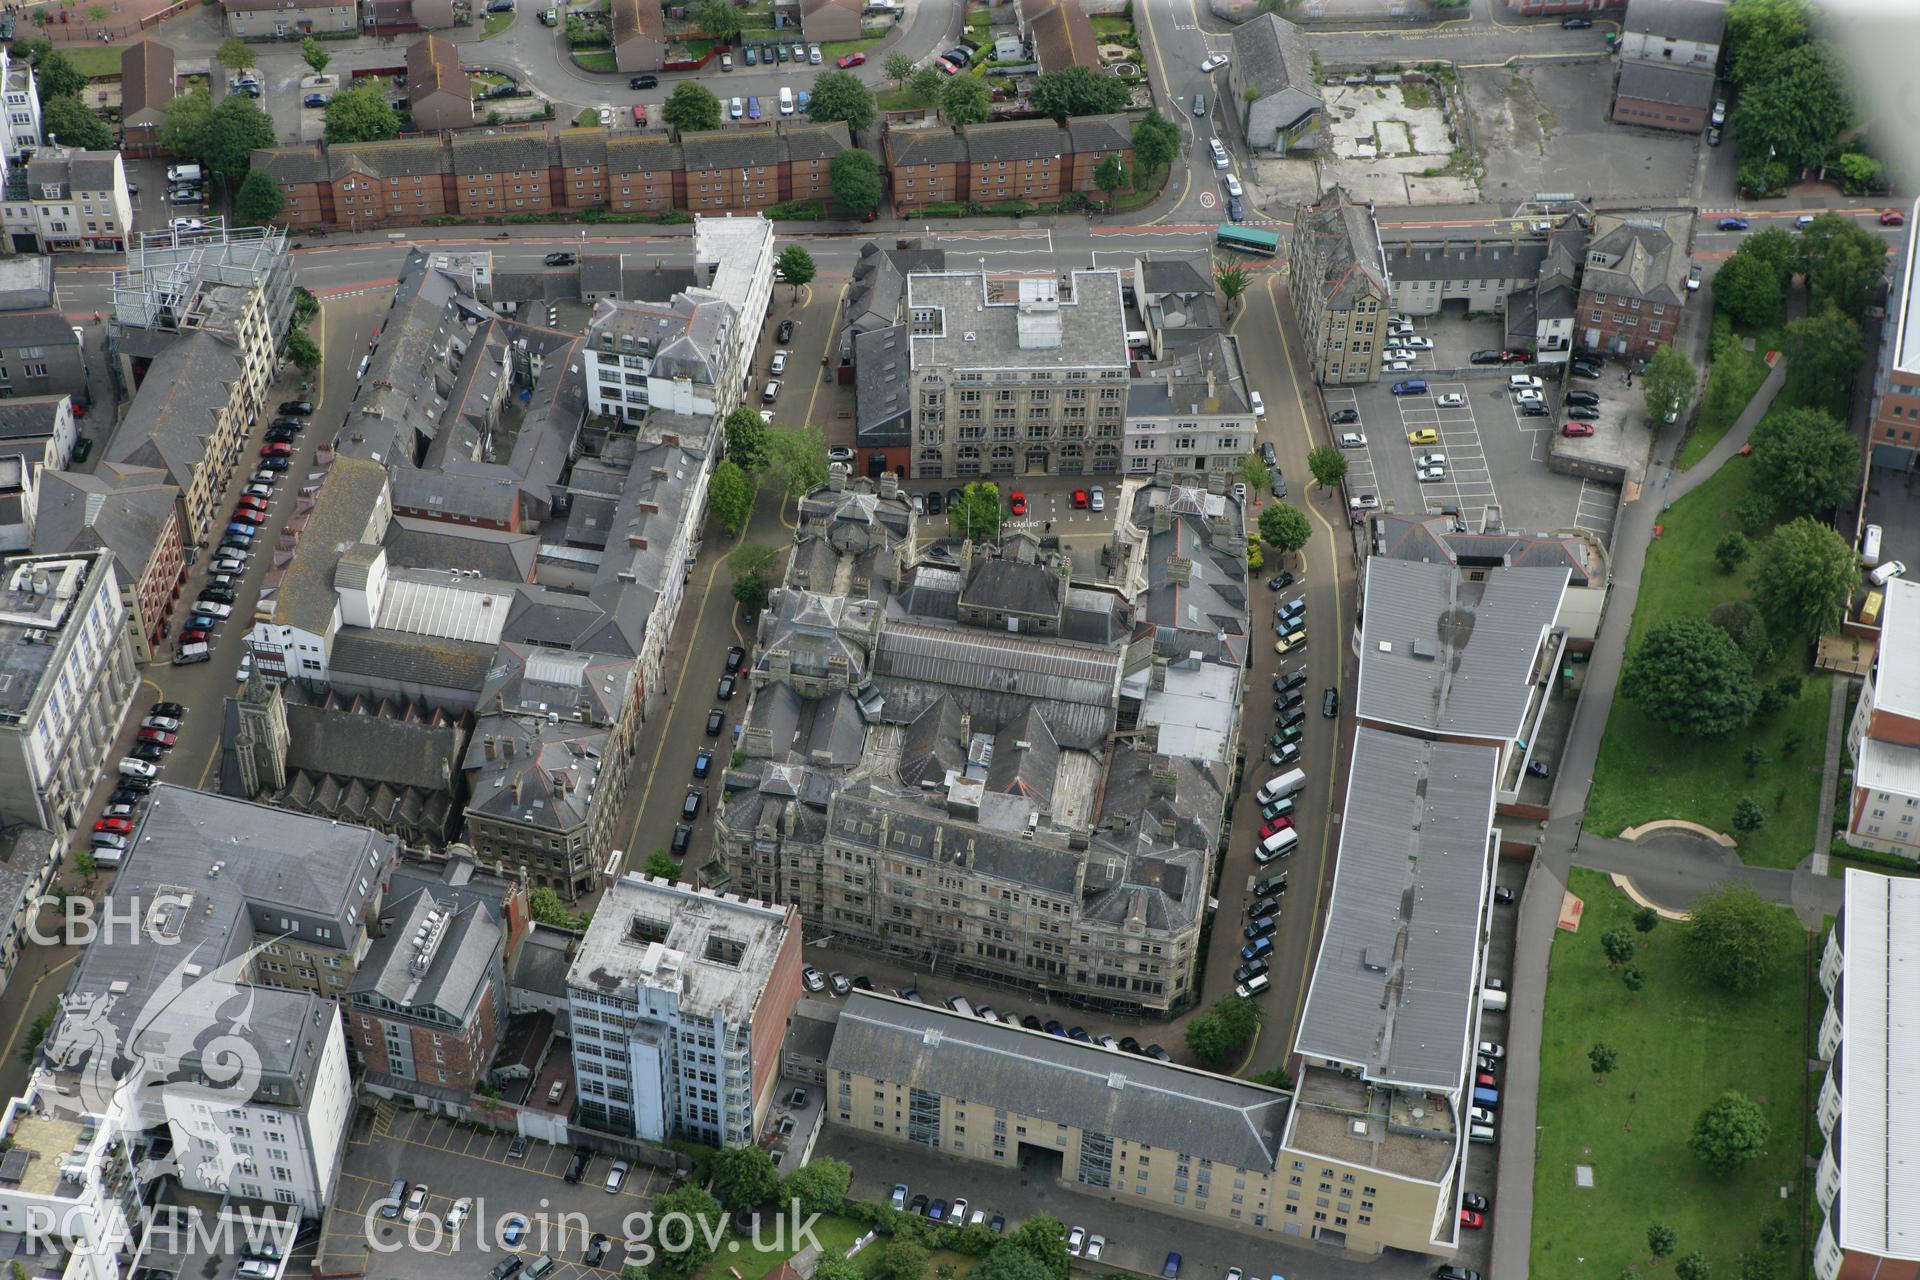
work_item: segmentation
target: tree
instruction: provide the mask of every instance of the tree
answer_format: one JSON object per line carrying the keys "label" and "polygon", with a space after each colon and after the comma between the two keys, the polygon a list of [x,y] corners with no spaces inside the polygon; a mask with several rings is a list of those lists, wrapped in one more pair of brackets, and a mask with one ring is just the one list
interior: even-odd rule
{"label": "tree", "polygon": [[826,448],[822,431],[818,427],[805,426],[774,433],[769,439],[769,461],[768,474],[780,487],[785,497],[796,498],[826,483]]}
{"label": "tree", "polygon": [[1734,830],[1741,835],[1750,835],[1764,827],[1766,820],[1765,812],[1758,803],[1749,797],[1743,797],[1735,805],[1731,819]]}
{"label": "tree", "polygon": [[91,882],[98,872],[97,861],[92,851],[88,849],[82,848],[74,850],[73,859],[74,870],[86,881]]}
{"label": "tree", "polygon": [[1809,641],[1839,624],[1859,573],[1857,556],[1850,544],[1831,528],[1805,516],[1776,528],[1759,546],[1752,582],[1756,605],[1773,633]]}
{"label": "tree", "polygon": [[1656,427],[1675,422],[1691,400],[1697,384],[1697,372],[1685,356],[1668,346],[1661,346],[1655,352],[1641,376],[1644,403],[1651,422]]}
{"label": "tree", "polygon": [[1830,302],[1818,312],[1795,320],[1787,324],[1784,348],[1788,363],[1785,391],[1793,399],[1806,404],[1840,404],[1846,388],[1861,365],[1865,352],[1860,326]]}
{"label": "tree", "polygon": [[1262,456],[1258,452],[1242,455],[1238,462],[1238,470],[1241,481],[1248,485],[1251,490],[1257,490],[1268,483],[1269,474]]}
{"label": "tree", "polygon": [[765,580],[757,576],[747,576],[734,579],[730,589],[731,596],[746,610],[757,611],[765,608],[770,598],[770,589]]}
{"label": "tree", "polygon": [[528,893],[528,912],[535,922],[557,928],[575,930],[584,929],[588,920],[588,915],[571,911],[554,889],[546,887],[536,887]]}
{"label": "tree", "polygon": [[238,73],[256,65],[256,58],[253,49],[243,40],[237,37],[228,37],[219,44],[214,53],[214,61],[231,72]]}
{"label": "tree", "polygon": [[1887,246],[1883,241],[1847,219],[1831,213],[1819,215],[1799,236],[1803,267],[1808,279],[1811,312],[1816,313],[1830,303],[1851,319],[1858,320],[1874,302],[1878,283],[1886,263]]}
{"label": "tree", "polygon": [[1722,1175],[1732,1172],[1761,1154],[1770,1135],[1770,1126],[1764,1111],[1757,1103],[1742,1093],[1730,1090],[1722,1094],[1697,1117],[1688,1145],[1693,1154],[1713,1173]]}
{"label": "tree", "polygon": [[730,411],[723,423],[727,458],[735,462],[745,473],[756,474],[763,472],[768,464],[768,450],[769,426],[756,410],[741,405]]}
{"label": "tree", "polygon": [[1261,539],[1275,549],[1290,552],[1297,551],[1305,545],[1311,534],[1311,527],[1306,517],[1297,509],[1284,503],[1276,502],[1262,510],[1258,523],[1258,530]]}
{"label": "tree", "polygon": [[1107,209],[1111,211],[1113,195],[1121,188],[1129,185],[1130,175],[1125,160],[1117,153],[1106,156],[1095,169],[1094,184],[1105,193]]}
{"label": "tree", "polygon": [[301,56],[316,76],[323,73],[331,60],[331,55],[310,35],[303,38],[301,45]]}
{"label": "tree", "polygon": [[1769,760],[1767,753],[1757,742],[1748,746],[1744,753],[1744,762],[1747,771],[1746,775],[1748,779],[1754,778],[1759,768],[1763,767]]}
{"label": "tree", "polygon": [[978,541],[992,538],[998,531],[1002,517],[1001,497],[997,485],[989,481],[975,481],[963,487],[959,501],[950,506],[948,513],[950,527],[961,536]]}
{"label": "tree", "polygon": [[1638,993],[1644,986],[1646,981],[1644,972],[1636,966],[1628,966],[1621,970],[1622,981],[1630,993]]}
{"label": "tree", "polygon": [[1636,945],[1632,934],[1627,928],[1617,928],[1603,933],[1601,940],[1602,948],[1610,967],[1621,965],[1633,959],[1636,953]]}
{"label": "tree", "polygon": [[204,161],[213,108],[210,96],[204,89],[171,98],[166,105],[156,139],[160,147],[182,160]]}
{"label": "tree", "polygon": [[1857,152],[1846,152],[1835,159],[1831,167],[1840,173],[1848,187],[1856,189],[1876,190],[1881,188],[1884,180],[1884,166],[1873,157]]}
{"label": "tree", "polygon": [[43,1011],[29,1026],[19,1054],[21,1062],[31,1066],[35,1061],[37,1054],[59,1011],[57,1002]]}
{"label": "tree", "polygon": [[1258,540],[1251,540],[1247,543],[1246,554],[1246,560],[1249,571],[1258,573],[1263,567],[1265,560],[1264,552]]}
{"label": "tree", "polygon": [[1123,110],[1130,100],[1130,92],[1126,84],[1110,74],[1087,67],[1075,65],[1039,76],[1029,93],[1029,106],[1037,113],[1050,116],[1063,125],[1068,117],[1111,113]]}
{"label": "tree", "polygon": [[1283,1090],[1291,1090],[1295,1084],[1291,1074],[1283,1068],[1275,1068],[1247,1077],[1250,1083]]}
{"label": "tree", "polygon": [[942,93],[945,80],[937,69],[930,65],[922,68],[912,74],[909,87],[914,96],[921,102],[931,106],[937,104]]}
{"label": "tree", "polygon": [[726,534],[736,534],[744,528],[752,510],[754,486],[744,470],[732,460],[723,460],[715,468],[709,487],[709,512]]}
{"label": "tree", "polygon": [[927,1249],[915,1241],[902,1237],[895,1237],[881,1250],[880,1267],[893,1280],[921,1280],[926,1271],[929,1256]]}
{"label": "tree", "polygon": [[42,106],[42,129],[49,139],[56,138],[61,145],[86,150],[113,150],[116,144],[114,131],[104,120],[86,107],[77,96],[65,96],[49,100]]}
{"label": "tree", "polygon": [[295,329],[290,331],[283,344],[283,355],[305,375],[311,375],[322,363],[322,353],[317,344],[305,330]]}
{"label": "tree", "polygon": [[943,86],[940,97],[940,111],[948,125],[957,127],[981,123],[987,120],[991,113],[991,93],[981,76],[960,76],[951,79]]}
{"label": "tree", "polygon": [[1071,1259],[1067,1251],[1065,1228],[1057,1219],[1048,1214],[1042,1213],[1026,1220],[1009,1238],[1009,1243],[1027,1253],[1037,1261],[1057,1280],[1067,1280]]}
{"label": "tree", "polygon": [[277,138],[272,122],[250,99],[243,96],[233,96],[222,101],[211,113],[206,144],[206,162],[215,179],[230,186],[238,183],[248,170],[253,150],[275,146]]}
{"label": "tree", "polygon": [[1726,40],[1729,51],[1729,79],[1738,86],[1753,84],[1765,77],[1788,50],[1806,43],[1810,34],[1811,9],[1805,0],[1733,0],[1726,14]]}
{"label": "tree", "polygon": [[1722,264],[1712,279],[1713,299],[1739,324],[1750,327],[1764,327],[1778,322],[1781,314],[1785,283],[1782,274],[1774,264],[1757,255],[1748,254],[1744,248]]}
{"label": "tree", "polygon": [[55,51],[42,56],[35,67],[37,91],[43,108],[58,99],[76,97],[84,91],[87,82],[84,74],[77,70],[64,52]]}
{"label": "tree", "polygon": [[854,130],[863,131],[872,125],[876,115],[876,107],[872,91],[851,72],[834,70],[822,73],[816,77],[807,112],[810,119],[818,123],[844,121]]}
{"label": "tree", "polygon": [[657,849],[649,857],[643,868],[644,875],[678,883],[681,873],[681,864],[663,849]]}
{"label": "tree", "polygon": [[671,127],[682,133],[709,131],[720,128],[721,110],[718,98],[702,85],[687,79],[676,86],[661,110],[661,118]]}
{"label": "tree", "polygon": [[1613,1070],[1617,1063],[1618,1055],[1616,1050],[1603,1043],[1596,1043],[1589,1048],[1588,1059],[1590,1068],[1595,1077],[1602,1078]]}
{"label": "tree", "polygon": [[1216,1068],[1224,1066],[1236,1055],[1253,1035],[1260,1021],[1260,1007],[1252,1001],[1238,997],[1227,997],[1190,1019],[1186,1035],[1187,1046],[1202,1063]]}
{"label": "tree", "polygon": [[840,151],[830,163],[829,178],[835,201],[851,213],[864,214],[870,211],[879,203],[882,193],[878,164],[870,152],[858,149]]}
{"label": "tree", "polygon": [[1349,466],[1347,457],[1341,450],[1331,445],[1318,445],[1309,452],[1308,459],[1309,469],[1316,482],[1324,488],[1332,488],[1341,484],[1348,473]]}
{"label": "tree", "polygon": [[1711,739],[1737,731],[1751,720],[1758,694],[1749,673],[1750,668],[1726,632],[1698,618],[1677,616],[1653,627],[1625,661],[1619,692],[1640,711],[1672,733]]}
{"label": "tree", "polygon": [[1731,531],[1716,544],[1714,551],[1714,561],[1722,573],[1733,574],[1747,558],[1750,550],[1748,541],[1744,535],[1737,531]]}
{"label": "tree", "polygon": [[1636,910],[1632,918],[1634,927],[1639,933],[1648,934],[1654,931],[1660,923],[1660,915],[1653,907],[1643,907]]}
{"label": "tree", "polygon": [[278,218],[285,208],[285,200],[279,185],[266,170],[250,170],[240,186],[235,201],[235,211],[241,225],[254,226],[266,226]]}
{"label": "tree", "polygon": [[782,554],[780,550],[763,544],[742,543],[729,553],[728,564],[730,574],[736,578],[755,577],[765,580],[773,577]]}
{"label": "tree", "polygon": [[1772,151],[1775,159],[1793,169],[1818,165],[1853,116],[1842,78],[1844,73],[1832,48],[1824,43],[1799,45],[1776,60],[1763,79],[1743,87],[1739,108],[1733,119],[1733,133],[1743,155],[1760,156]]}
{"label": "tree", "polygon": [[1181,136],[1178,127],[1153,110],[1133,124],[1132,137],[1136,161],[1146,173],[1154,173],[1169,165],[1180,152]]}
{"label": "tree", "polygon": [[1228,312],[1232,311],[1237,301],[1251,285],[1251,276],[1243,266],[1229,263],[1216,266],[1214,273],[1215,279],[1228,305]]}
{"label": "tree", "polygon": [[1055,1274],[1038,1257],[1009,1240],[996,1245],[974,1268],[970,1274],[971,1280],[1057,1280]]}
{"label": "tree", "polygon": [[1677,1234],[1671,1227],[1664,1223],[1656,1221],[1649,1225],[1646,1237],[1647,1244],[1650,1254],[1656,1259],[1668,1256],[1677,1245]]}
{"label": "tree", "polygon": [[897,88],[903,86],[913,77],[916,68],[914,60],[904,53],[897,52],[888,54],[884,60],[883,65],[885,75]]}
{"label": "tree", "polygon": [[398,135],[400,122],[398,114],[375,87],[369,85],[350,89],[335,95],[323,109],[326,139],[330,144],[386,140]]}
{"label": "tree", "polygon": [[717,41],[731,42],[740,34],[742,27],[740,12],[729,0],[701,0],[692,6],[690,17],[698,29]]}
{"label": "tree", "polygon": [[710,1189],[724,1205],[733,1210],[751,1209],[772,1199],[778,1189],[779,1179],[769,1154],[757,1146],[722,1148],[710,1160]]}
{"label": "tree", "polygon": [[1734,600],[1717,605],[1709,614],[1707,620],[1710,624],[1726,632],[1753,667],[1770,660],[1772,645],[1765,623],[1746,600]]}
{"label": "tree", "polygon": [[817,266],[811,254],[800,245],[789,245],[776,258],[776,267],[789,285],[793,286],[797,298],[799,288],[811,282],[817,274]]}
{"label": "tree", "polygon": [[782,1203],[797,1203],[802,1214],[815,1213],[823,1214],[839,1210],[846,1197],[850,1185],[851,1171],[847,1163],[827,1158],[818,1158],[790,1172],[782,1182],[781,1195]]}
{"label": "tree", "polygon": [[1675,1263],[1675,1273],[1677,1280],[1710,1280],[1711,1268],[1703,1252],[1695,1250],[1677,1259]]}
{"label": "tree", "polygon": [[690,1224],[683,1247],[677,1250],[669,1249],[668,1244],[682,1244],[682,1231],[678,1229],[664,1233],[656,1233],[655,1244],[660,1257],[654,1274],[683,1277],[698,1269],[713,1253],[708,1241],[720,1235],[725,1227],[726,1215],[719,1201],[695,1183],[687,1183],[656,1198],[652,1206],[653,1222],[660,1223],[677,1218]]}
{"label": "tree", "polygon": [[1764,984],[1780,945],[1790,929],[1782,910],[1762,900],[1751,886],[1743,881],[1728,881],[1692,901],[1684,928],[1683,943],[1696,964],[1716,983],[1739,995],[1752,992]]}

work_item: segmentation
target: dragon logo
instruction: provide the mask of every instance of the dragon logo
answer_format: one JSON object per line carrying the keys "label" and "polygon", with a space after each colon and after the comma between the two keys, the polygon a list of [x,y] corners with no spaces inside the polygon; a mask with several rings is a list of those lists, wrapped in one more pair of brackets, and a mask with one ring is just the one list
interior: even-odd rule
{"label": "dragon logo", "polygon": [[271,940],[254,946],[206,972],[189,952],[152,990],[143,1006],[129,1020],[121,1009],[121,994],[95,989],[64,994],[59,1021],[47,1044],[52,1069],[39,1092],[44,1105],[55,1114],[96,1117],[102,1124],[147,1130],[166,1120],[173,1136],[172,1150],[141,1165],[141,1181],[173,1172],[188,1188],[225,1190],[234,1174],[253,1172],[251,1155],[236,1148],[231,1134],[237,1114],[251,1102],[262,1080],[260,1052],[246,1033],[255,1000],[250,965]]}

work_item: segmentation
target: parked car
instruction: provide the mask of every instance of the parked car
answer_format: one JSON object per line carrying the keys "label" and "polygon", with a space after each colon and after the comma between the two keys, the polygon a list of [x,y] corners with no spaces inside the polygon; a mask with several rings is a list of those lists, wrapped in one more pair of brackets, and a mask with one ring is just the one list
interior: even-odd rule
{"label": "parked car", "polygon": [[837,63],[841,70],[864,64],[867,56],[862,52],[855,51],[842,56]]}
{"label": "parked car", "polygon": [[1333,412],[1329,417],[1330,425],[1344,425],[1357,423],[1361,420],[1357,409],[1341,409]]}
{"label": "parked car", "polygon": [[1592,437],[1595,433],[1595,429],[1590,423],[1574,422],[1569,422],[1563,425],[1561,432],[1562,436],[1568,438]]}
{"label": "parked car", "polygon": [[1747,219],[1739,217],[1725,217],[1718,222],[1718,229],[1725,231],[1745,231],[1749,225]]}
{"label": "parked car", "polygon": [[1362,449],[1367,447],[1367,438],[1364,434],[1356,432],[1346,432],[1338,436],[1336,442],[1339,447],[1349,449]]}

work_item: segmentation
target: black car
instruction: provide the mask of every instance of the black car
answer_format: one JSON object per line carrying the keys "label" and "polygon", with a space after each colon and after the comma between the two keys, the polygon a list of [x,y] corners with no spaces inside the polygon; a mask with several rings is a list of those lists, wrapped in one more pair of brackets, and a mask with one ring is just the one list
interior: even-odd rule
{"label": "black car", "polygon": [[704,789],[696,787],[689,787],[684,800],[682,812],[685,819],[691,820],[697,816],[704,798]]}
{"label": "black car", "polygon": [[658,84],[657,77],[649,74],[644,74],[631,77],[629,81],[629,89],[643,90],[656,88]]}
{"label": "black car", "polygon": [[1483,1213],[1490,1211],[1490,1202],[1485,1196],[1474,1192],[1465,1192],[1462,1196],[1462,1207]]}
{"label": "black car", "polygon": [[[152,781],[137,775],[123,773],[116,778],[117,785],[116,796],[129,792],[136,799],[143,796],[152,789]],[[117,801],[131,804],[133,800]]]}
{"label": "black car", "polygon": [[544,265],[557,267],[574,265],[577,261],[576,255],[570,252],[556,252],[545,255],[543,260]]}
{"label": "black car", "polygon": [[1584,17],[1574,16],[1563,19],[1562,25],[1563,29],[1573,30],[1586,29],[1593,27],[1592,20]]}
{"label": "black car", "polygon": [[302,417],[295,415],[283,415],[274,417],[270,424],[270,428],[282,428],[297,431],[303,429],[306,423]]}
{"label": "black car", "polygon": [[314,93],[304,96],[303,105],[309,108],[321,108],[328,105],[329,99],[325,94]]}
{"label": "black car", "polygon": [[135,791],[123,784],[111,793],[108,800],[109,805],[126,804],[132,805],[140,803],[144,797],[142,793]]}
{"label": "black car", "polygon": [[564,1178],[567,1183],[576,1183],[580,1182],[587,1168],[590,1156],[589,1152],[583,1149],[576,1149],[565,1172]]}
{"label": "black car", "polygon": [[157,701],[149,709],[149,714],[168,717],[175,719],[182,719],[186,716],[187,711],[183,704],[171,701]]}
{"label": "black car", "polygon": [[694,778],[705,778],[709,775],[714,754],[713,748],[707,747],[702,749],[697,753],[693,771]]}
{"label": "black car", "polygon": [[1329,686],[1323,691],[1322,715],[1329,718],[1337,718],[1339,705],[1339,695],[1336,687]]}
{"label": "black car", "polygon": [[1284,711],[1301,705],[1304,701],[1304,694],[1300,689],[1296,688],[1288,691],[1275,701],[1273,710]]}
{"label": "black car", "polygon": [[[1277,915],[1280,910],[1280,903],[1275,899],[1260,899],[1249,903],[1246,909],[1247,917],[1251,920],[1257,920]],[[1237,978],[1236,981],[1245,981],[1245,978]]]}
{"label": "black car", "polygon": [[1269,580],[1267,584],[1270,590],[1283,590],[1295,583],[1297,579],[1291,571],[1286,571]]}
{"label": "black car", "polygon": [[723,708],[715,707],[710,711],[706,724],[706,735],[716,737],[721,733],[724,724],[725,714]]}
{"label": "black car", "polygon": [[1278,466],[1276,447],[1270,442],[1262,442],[1259,449],[1262,459],[1268,467]]}
{"label": "black car", "polygon": [[1157,1043],[1148,1045],[1144,1051],[1144,1055],[1164,1063],[1169,1063],[1173,1061],[1171,1054]]}
{"label": "black car", "polygon": [[1550,416],[1550,412],[1546,405],[1536,402],[1528,402],[1518,406],[1517,411],[1518,415],[1527,417]]}
{"label": "black car", "polygon": [[740,671],[744,662],[745,652],[741,646],[736,645],[727,648],[725,662],[725,673],[732,674]]}
{"label": "black car", "polygon": [[1353,409],[1341,409],[1333,412],[1330,416],[1329,420],[1332,425],[1344,425],[1357,423],[1361,420],[1358,411]]}
{"label": "black car", "polygon": [[1303,706],[1295,705],[1281,714],[1275,726],[1278,730],[1283,731],[1303,722],[1306,714]]}
{"label": "black car", "polygon": [[1029,1014],[1022,1017],[1021,1022],[1023,1028],[1033,1031],[1041,1031],[1044,1029],[1042,1021],[1033,1015]]}
{"label": "black car", "polygon": [[1599,405],[1600,399],[1597,393],[1590,391],[1578,389],[1567,391],[1563,401],[1568,405],[1574,405],[1592,407]]}
{"label": "black car", "polygon": [[508,1255],[494,1266],[491,1273],[492,1280],[507,1280],[522,1268],[522,1260],[516,1255]]}
{"label": "black car", "polygon": [[782,344],[788,343],[792,340],[795,330],[795,323],[792,319],[782,320],[776,331],[776,341]]}
{"label": "black car", "polygon": [[284,471],[290,468],[290,460],[283,457],[262,458],[259,463],[260,467],[272,471]]}
{"label": "black car", "polygon": [[1597,380],[1603,376],[1603,371],[1601,367],[1596,365],[1582,363],[1577,361],[1572,363],[1571,370],[1574,376],[1588,380]]}
{"label": "black car", "polygon": [[291,429],[285,428],[275,428],[268,431],[264,438],[267,443],[293,443],[297,438],[297,433]]}
{"label": "black car", "polygon": [[719,680],[716,692],[716,696],[723,701],[730,700],[734,694],[736,685],[736,676],[732,674],[725,674]]}
{"label": "black car", "polygon": [[598,1267],[606,1256],[609,1239],[605,1234],[596,1232],[591,1238],[589,1246],[583,1257],[583,1264],[589,1267]]}
{"label": "black car", "polygon": [[1566,409],[1566,415],[1573,420],[1593,421],[1598,420],[1601,416],[1599,410],[1590,406],[1572,405]]}
{"label": "black car", "polygon": [[1501,363],[1502,352],[1498,350],[1478,350],[1470,354],[1470,363],[1475,365],[1492,364],[1497,364]]}
{"label": "black car", "polygon": [[916,1194],[907,1206],[907,1212],[917,1215],[923,1214],[929,1205],[929,1197],[924,1194]]}
{"label": "black car", "polygon": [[136,744],[129,754],[135,759],[150,762],[158,762],[163,759],[166,750],[157,743],[149,742],[142,742]]}
{"label": "black car", "polygon": [[874,991],[875,987],[871,980],[862,975],[853,977],[851,984],[854,989],[862,991]]}
{"label": "black car", "polygon": [[202,589],[199,595],[199,599],[215,603],[231,605],[235,599],[235,595],[231,588],[219,587],[207,587]]}
{"label": "black car", "polygon": [[689,847],[692,830],[691,826],[685,823],[676,823],[670,846],[670,852],[675,856],[683,856]]}
{"label": "black car", "polygon": [[1512,890],[1504,886],[1497,886],[1494,890],[1494,901],[1500,905],[1512,905],[1515,901],[1515,896]]}
{"label": "black car", "polygon": [[943,495],[938,489],[927,491],[924,501],[927,514],[934,515],[942,514],[943,508]]}
{"label": "black car", "polygon": [[951,488],[946,493],[946,506],[951,513],[957,507],[962,497],[962,490],[958,488]]}
{"label": "black car", "polygon": [[1277,695],[1298,687],[1306,682],[1308,678],[1304,671],[1295,671],[1285,675],[1276,677],[1274,681],[1274,690]]}
{"label": "black car", "polygon": [[304,417],[311,415],[314,411],[313,402],[305,400],[292,400],[279,403],[277,410],[278,414]]}
{"label": "black car", "polygon": [[1265,957],[1261,957],[1242,965],[1234,971],[1233,980],[1237,985],[1249,981],[1252,977],[1267,973],[1270,967],[1269,961]]}

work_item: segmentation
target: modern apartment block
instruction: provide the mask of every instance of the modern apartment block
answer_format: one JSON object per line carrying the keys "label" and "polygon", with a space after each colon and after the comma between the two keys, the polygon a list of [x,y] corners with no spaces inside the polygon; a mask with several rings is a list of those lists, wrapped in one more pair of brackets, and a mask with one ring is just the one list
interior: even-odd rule
{"label": "modern apartment block", "polygon": [[1900,472],[1911,470],[1920,451],[1920,239],[1920,200],[1915,200],[1905,211],[1906,226],[1887,301],[1888,317],[1879,327],[1880,343],[1875,363],[1874,388],[1868,438],[1872,466]]}
{"label": "modern apartment block", "polygon": [[1131,167],[1132,145],[1129,123],[1125,115],[1073,117],[1064,126],[1049,120],[995,121],[956,128],[940,124],[888,128],[884,142],[892,203],[897,216],[909,217],[928,204],[965,200],[985,204],[1016,202],[1047,204],[1073,192],[1104,199],[1093,177],[1102,161],[1115,154]]}
{"label": "modern apartment block", "polygon": [[[134,238],[132,206],[123,159],[119,151],[90,151],[54,146],[40,149],[25,165],[7,170],[0,196],[0,228],[14,253],[123,252]],[[10,80],[5,94],[9,102],[19,91]]]}
{"label": "modern apartment block", "polygon": [[997,278],[982,272],[909,275],[904,306],[910,363],[900,371],[912,396],[911,474],[914,478],[1004,476],[1023,474],[1116,474],[1120,467],[1130,370],[1120,273],[1110,270],[1077,270],[1066,276]]}
{"label": "modern apartment block", "polygon": [[1920,861],[1920,584],[1895,577],[1886,583],[1880,639],[1873,666],[1861,691],[1846,740],[1854,767],[1848,799],[1847,842],[1871,849]]}
{"label": "modern apartment block", "polygon": [[779,1077],[780,1051],[801,992],[801,920],[796,910],[628,874],[608,884],[567,974],[578,1106],[589,1123],[651,1141],[683,1139],[726,1147],[750,1144],[758,1134]]}
{"label": "modern apartment block", "polygon": [[1389,272],[1371,205],[1355,202],[1337,185],[1322,194],[1319,203],[1298,208],[1291,245],[1291,290],[1297,323],[1311,363],[1313,379],[1322,386],[1372,382],[1378,379],[1386,334],[1385,315],[1393,298]]}
{"label": "modern apartment block", "polygon": [[1816,1119],[1825,1142],[1816,1173],[1815,1196],[1824,1220],[1812,1247],[1813,1274],[1820,1280],[1864,1280],[1920,1274],[1920,1244],[1905,1208],[1906,1155],[1920,1146],[1920,1123],[1902,1101],[1902,1086],[1920,1066],[1904,1015],[1920,1001],[1920,986],[1905,965],[1920,956],[1920,882],[1849,869],[1844,876],[1843,906],[1830,931],[1818,974],[1828,1001],[1815,1053],[1830,1065],[1818,1096]]}
{"label": "modern apartment block", "polygon": [[114,764],[113,747],[136,690],[137,674],[125,624],[124,605],[110,552],[96,551],[78,554],[10,557],[0,561],[0,729],[0,825],[27,822],[59,833],[81,822],[92,789]]}
{"label": "modern apartment block", "polygon": [[583,351],[589,403],[594,414],[635,424],[656,406],[676,413],[713,415],[724,394],[738,389],[724,384],[723,366],[741,319],[726,302],[680,294],[667,304],[602,300],[595,306]]}

